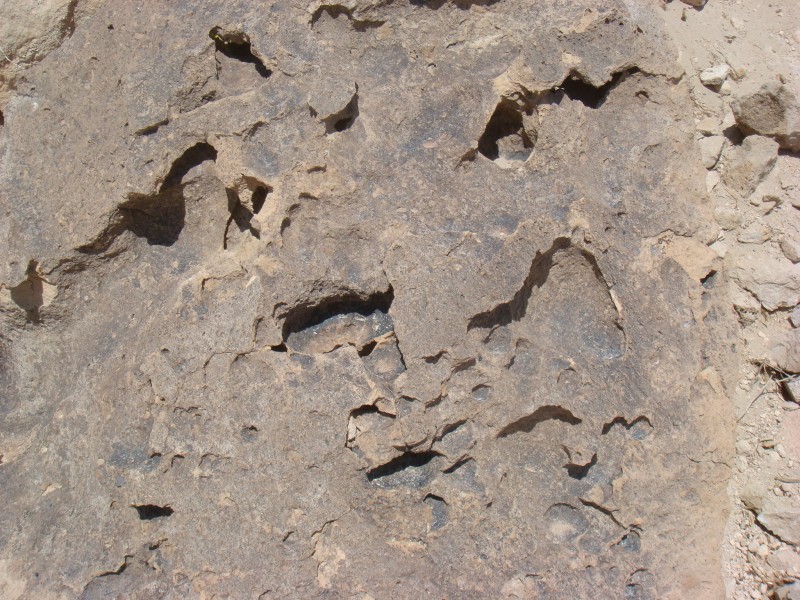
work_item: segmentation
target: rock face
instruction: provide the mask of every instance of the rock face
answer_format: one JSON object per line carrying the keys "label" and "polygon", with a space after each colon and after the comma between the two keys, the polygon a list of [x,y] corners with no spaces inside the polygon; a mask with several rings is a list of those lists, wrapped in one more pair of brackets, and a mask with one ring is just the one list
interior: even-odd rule
{"label": "rock face", "polygon": [[2,108],[18,86],[24,85],[24,71],[26,67],[40,61],[50,52],[56,48],[73,34],[78,23],[90,15],[102,5],[103,0],[35,0],[3,0],[0,4],[0,12],[4,18],[0,22],[0,124],[2,124],[3,116]]}
{"label": "rock face", "polygon": [[563,597],[712,598],[723,595],[718,550],[726,517],[726,484],[733,447],[723,365],[733,350],[716,256],[706,245],[716,235],[685,85],[654,14],[626,2],[580,3],[464,0],[356,1],[343,4],[153,3],[144,11],[123,0],[110,0],[27,75],[30,84],[9,102],[0,134],[2,226],[0,381],[6,391],[0,414],[0,590],[10,598],[356,597],[549,598]]}

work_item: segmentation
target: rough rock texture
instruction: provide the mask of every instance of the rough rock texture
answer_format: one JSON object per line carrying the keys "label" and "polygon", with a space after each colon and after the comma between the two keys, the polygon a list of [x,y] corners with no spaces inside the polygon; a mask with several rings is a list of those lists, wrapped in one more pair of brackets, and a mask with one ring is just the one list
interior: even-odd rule
{"label": "rough rock texture", "polygon": [[748,134],[756,133],[773,137],[786,149],[800,152],[800,106],[795,93],[786,86],[775,80],[771,80],[755,89],[753,85],[741,87],[731,105],[738,125],[742,131]]}
{"label": "rough rock texture", "polygon": [[[719,258],[706,244],[717,239],[686,86],[658,16],[642,3],[499,0],[356,1],[335,5],[282,2],[152,3],[145,11],[124,0],[110,0],[35,68],[7,106],[0,135],[2,202],[0,381],[7,391],[0,412],[0,592],[8,598],[205,597],[535,597],[716,598],[724,594],[719,549],[729,509],[726,491],[733,451],[731,407],[725,396],[736,341]],[[744,158],[742,170],[764,164]]]}
{"label": "rough rock texture", "polygon": [[31,0],[0,0],[0,91],[0,124],[2,123],[3,107],[24,78],[25,68],[41,60],[50,52],[71,36],[79,22],[91,15],[105,0]]}

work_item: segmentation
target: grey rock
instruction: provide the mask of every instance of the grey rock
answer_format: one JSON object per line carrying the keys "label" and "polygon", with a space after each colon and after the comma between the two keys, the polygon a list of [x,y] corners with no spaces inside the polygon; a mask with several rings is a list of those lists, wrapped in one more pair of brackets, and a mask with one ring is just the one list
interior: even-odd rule
{"label": "grey rock", "polygon": [[796,328],[800,327],[800,306],[795,306],[789,314],[789,320],[792,326]]}
{"label": "grey rock", "polygon": [[760,523],[775,535],[785,542],[795,545],[800,545],[800,509],[797,505],[796,499],[790,497],[769,495],[765,500],[757,518]]}
{"label": "grey rock", "polygon": [[737,126],[746,134],[756,134],[770,137],[776,140],[781,147],[793,151],[800,151],[800,106],[796,94],[787,86],[777,81],[773,80],[756,87],[753,83],[745,85],[737,90],[731,105],[736,119]]}
{"label": "grey rock", "polygon": [[736,238],[740,243],[749,244],[762,244],[771,239],[772,235],[772,230],[767,226],[762,223],[756,222],[740,231]]}
{"label": "grey rock", "polygon": [[739,147],[735,148],[730,152],[722,173],[722,181],[729,189],[738,193],[740,197],[746,198],[752,194],[761,182],[765,180],[774,167],[778,157],[779,145],[771,139],[761,136],[748,136]]}
{"label": "grey rock", "polygon": [[768,352],[768,359],[774,366],[788,373],[800,373],[800,329],[791,329],[782,332],[772,339],[770,348]]}
{"label": "grey rock", "polygon": [[792,308],[800,302],[800,266],[791,263],[779,250],[770,245],[764,244],[758,256],[744,248],[732,248],[726,255],[725,259],[731,278],[749,292],[769,311],[785,308]]}
{"label": "grey rock", "polygon": [[800,600],[800,582],[796,581],[778,586],[774,591],[773,595],[776,600]]}
{"label": "grey rock", "polygon": [[796,378],[790,378],[785,381],[781,384],[786,397],[790,400],[800,404],[800,379]]}
{"label": "grey rock", "polygon": [[709,136],[701,139],[699,142],[701,153],[701,158],[705,167],[708,169],[712,169],[716,165],[722,151],[725,140],[724,136]]}
{"label": "grey rock", "polygon": [[703,70],[699,75],[700,80],[702,84],[708,87],[717,88],[723,84],[730,74],[731,70],[727,64],[718,64]]}
{"label": "grey rock", "polygon": [[800,262],[800,215],[791,213],[787,217],[782,237],[780,243],[781,249],[786,257],[794,263]]}

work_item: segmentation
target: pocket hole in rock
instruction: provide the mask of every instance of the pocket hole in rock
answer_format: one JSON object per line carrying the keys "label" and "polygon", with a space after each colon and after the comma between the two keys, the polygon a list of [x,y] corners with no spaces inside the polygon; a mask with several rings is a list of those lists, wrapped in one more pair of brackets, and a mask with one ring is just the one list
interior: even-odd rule
{"label": "pocket hole in rock", "polygon": [[253,54],[249,37],[244,32],[238,31],[225,31],[219,26],[210,29],[209,36],[214,42],[216,50],[227,57],[241,62],[253,64],[257,72],[261,77],[266,78],[270,77],[273,73],[263,64],[265,63]]}
{"label": "pocket hole in rock", "polygon": [[340,133],[350,129],[355,122],[359,114],[358,99],[358,94],[356,92],[346,106],[341,110],[323,119],[326,129],[326,134]]}
{"label": "pocket hole in rock", "polygon": [[478,150],[482,155],[491,160],[523,162],[528,159],[533,151],[535,140],[535,133],[526,126],[525,117],[533,114],[531,109],[524,111],[513,101],[503,98],[497,106],[478,142]]}
{"label": "pocket hole in rock", "polygon": [[162,506],[151,504],[145,504],[143,505],[132,505],[132,507],[136,509],[140,520],[150,520],[167,517],[171,516],[175,511],[168,505]]}

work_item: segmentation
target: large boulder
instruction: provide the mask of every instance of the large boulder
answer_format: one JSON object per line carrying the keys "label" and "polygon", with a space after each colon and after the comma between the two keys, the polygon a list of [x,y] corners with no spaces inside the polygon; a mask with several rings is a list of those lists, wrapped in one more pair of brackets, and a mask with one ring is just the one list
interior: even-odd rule
{"label": "large boulder", "polygon": [[8,598],[204,597],[455,598],[537,597],[716,598],[723,595],[719,550],[728,509],[726,489],[733,444],[725,365],[733,352],[721,265],[706,246],[714,229],[688,94],[658,20],[643,3],[504,0],[349,1],[337,4],[231,1],[210,3],[109,1],[27,74],[27,83],[10,102],[0,134],[0,389],[0,591]]}

